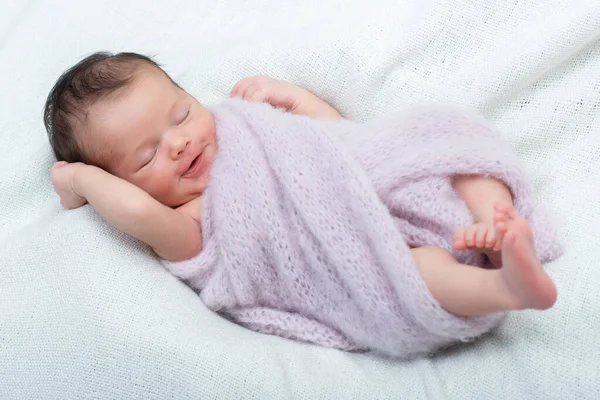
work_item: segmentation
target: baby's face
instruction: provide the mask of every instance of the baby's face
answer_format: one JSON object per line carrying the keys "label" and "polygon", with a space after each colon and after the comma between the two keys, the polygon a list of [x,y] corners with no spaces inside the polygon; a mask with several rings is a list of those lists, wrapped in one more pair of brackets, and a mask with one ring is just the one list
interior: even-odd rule
{"label": "baby's face", "polygon": [[191,96],[171,82],[163,72],[156,68],[144,66],[137,72],[135,82],[114,100],[102,101],[93,106],[88,116],[95,145],[104,155],[108,171],[117,176],[141,188],[164,205],[175,207],[188,202],[201,195],[207,185],[209,170],[216,152],[215,125],[212,115]]}

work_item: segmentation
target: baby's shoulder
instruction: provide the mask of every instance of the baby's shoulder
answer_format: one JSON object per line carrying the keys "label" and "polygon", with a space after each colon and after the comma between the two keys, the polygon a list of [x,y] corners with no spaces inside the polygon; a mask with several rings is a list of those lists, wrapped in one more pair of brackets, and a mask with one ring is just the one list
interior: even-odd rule
{"label": "baby's shoulder", "polygon": [[200,196],[176,208],[177,211],[194,219],[199,223],[201,222],[200,211],[201,213],[201,202],[202,196]]}

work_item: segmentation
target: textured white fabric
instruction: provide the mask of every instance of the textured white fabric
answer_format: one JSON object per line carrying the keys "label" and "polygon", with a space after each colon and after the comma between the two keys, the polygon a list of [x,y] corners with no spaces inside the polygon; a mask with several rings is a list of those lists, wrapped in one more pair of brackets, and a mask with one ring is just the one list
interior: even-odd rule
{"label": "textured white fabric", "polygon": [[[600,397],[600,289],[599,248],[600,224],[600,3],[595,0],[555,1],[430,1],[240,0],[160,2],[38,1],[3,0],[0,6],[0,272],[0,398],[225,398],[257,398],[364,399],[368,398],[455,399],[490,398],[523,399],[596,399]],[[207,312],[193,292],[165,271],[144,246],[107,226],[89,207],[64,213],[50,187],[48,170],[53,162],[41,121],[42,102],[58,75],[80,57],[100,49],[151,52],[182,85],[206,104],[225,96],[233,84],[244,76],[263,72],[304,86],[332,103],[349,118],[363,120],[426,99],[473,107],[495,122],[523,158],[534,179],[537,197],[553,209],[565,236],[567,255],[547,267],[559,288],[559,301],[551,311],[513,313],[494,336],[450,351],[431,360],[401,363],[316,348],[250,332]]]}

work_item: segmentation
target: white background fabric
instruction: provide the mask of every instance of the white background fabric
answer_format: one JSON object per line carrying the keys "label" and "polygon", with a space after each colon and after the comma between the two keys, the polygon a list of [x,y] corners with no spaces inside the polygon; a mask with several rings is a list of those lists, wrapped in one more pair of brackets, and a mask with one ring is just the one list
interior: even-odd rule
{"label": "white background fabric", "polygon": [[[504,398],[509,399],[600,399],[600,268],[600,184],[600,3],[595,0],[564,1],[419,1],[276,0],[164,1],[40,1],[2,0],[0,7],[0,367],[0,398],[185,398],[430,399]],[[525,161],[533,179],[538,199],[552,209],[566,241],[567,255],[547,267],[559,287],[559,300],[551,311],[513,313],[496,334],[470,345],[460,346],[428,360],[403,363],[318,348],[246,331],[206,311],[193,292],[166,272],[143,245],[107,226],[89,206],[70,212],[63,211],[51,189],[48,172],[53,160],[41,120],[44,98],[61,72],[85,55],[97,50],[134,51],[155,55],[178,82],[205,104],[222,99],[238,79],[259,72],[298,83],[330,102],[350,119],[363,120],[415,103],[434,101],[462,104],[480,110],[500,128]]]}

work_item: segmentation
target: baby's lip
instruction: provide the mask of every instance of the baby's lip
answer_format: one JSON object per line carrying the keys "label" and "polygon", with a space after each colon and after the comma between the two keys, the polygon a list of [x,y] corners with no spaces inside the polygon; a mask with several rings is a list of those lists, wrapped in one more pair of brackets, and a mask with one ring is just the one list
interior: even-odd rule
{"label": "baby's lip", "polygon": [[203,148],[201,148],[199,152],[194,155],[191,156],[187,165],[187,167],[183,172],[182,177],[189,177],[196,174],[198,171],[200,167],[200,165],[202,161]]}

